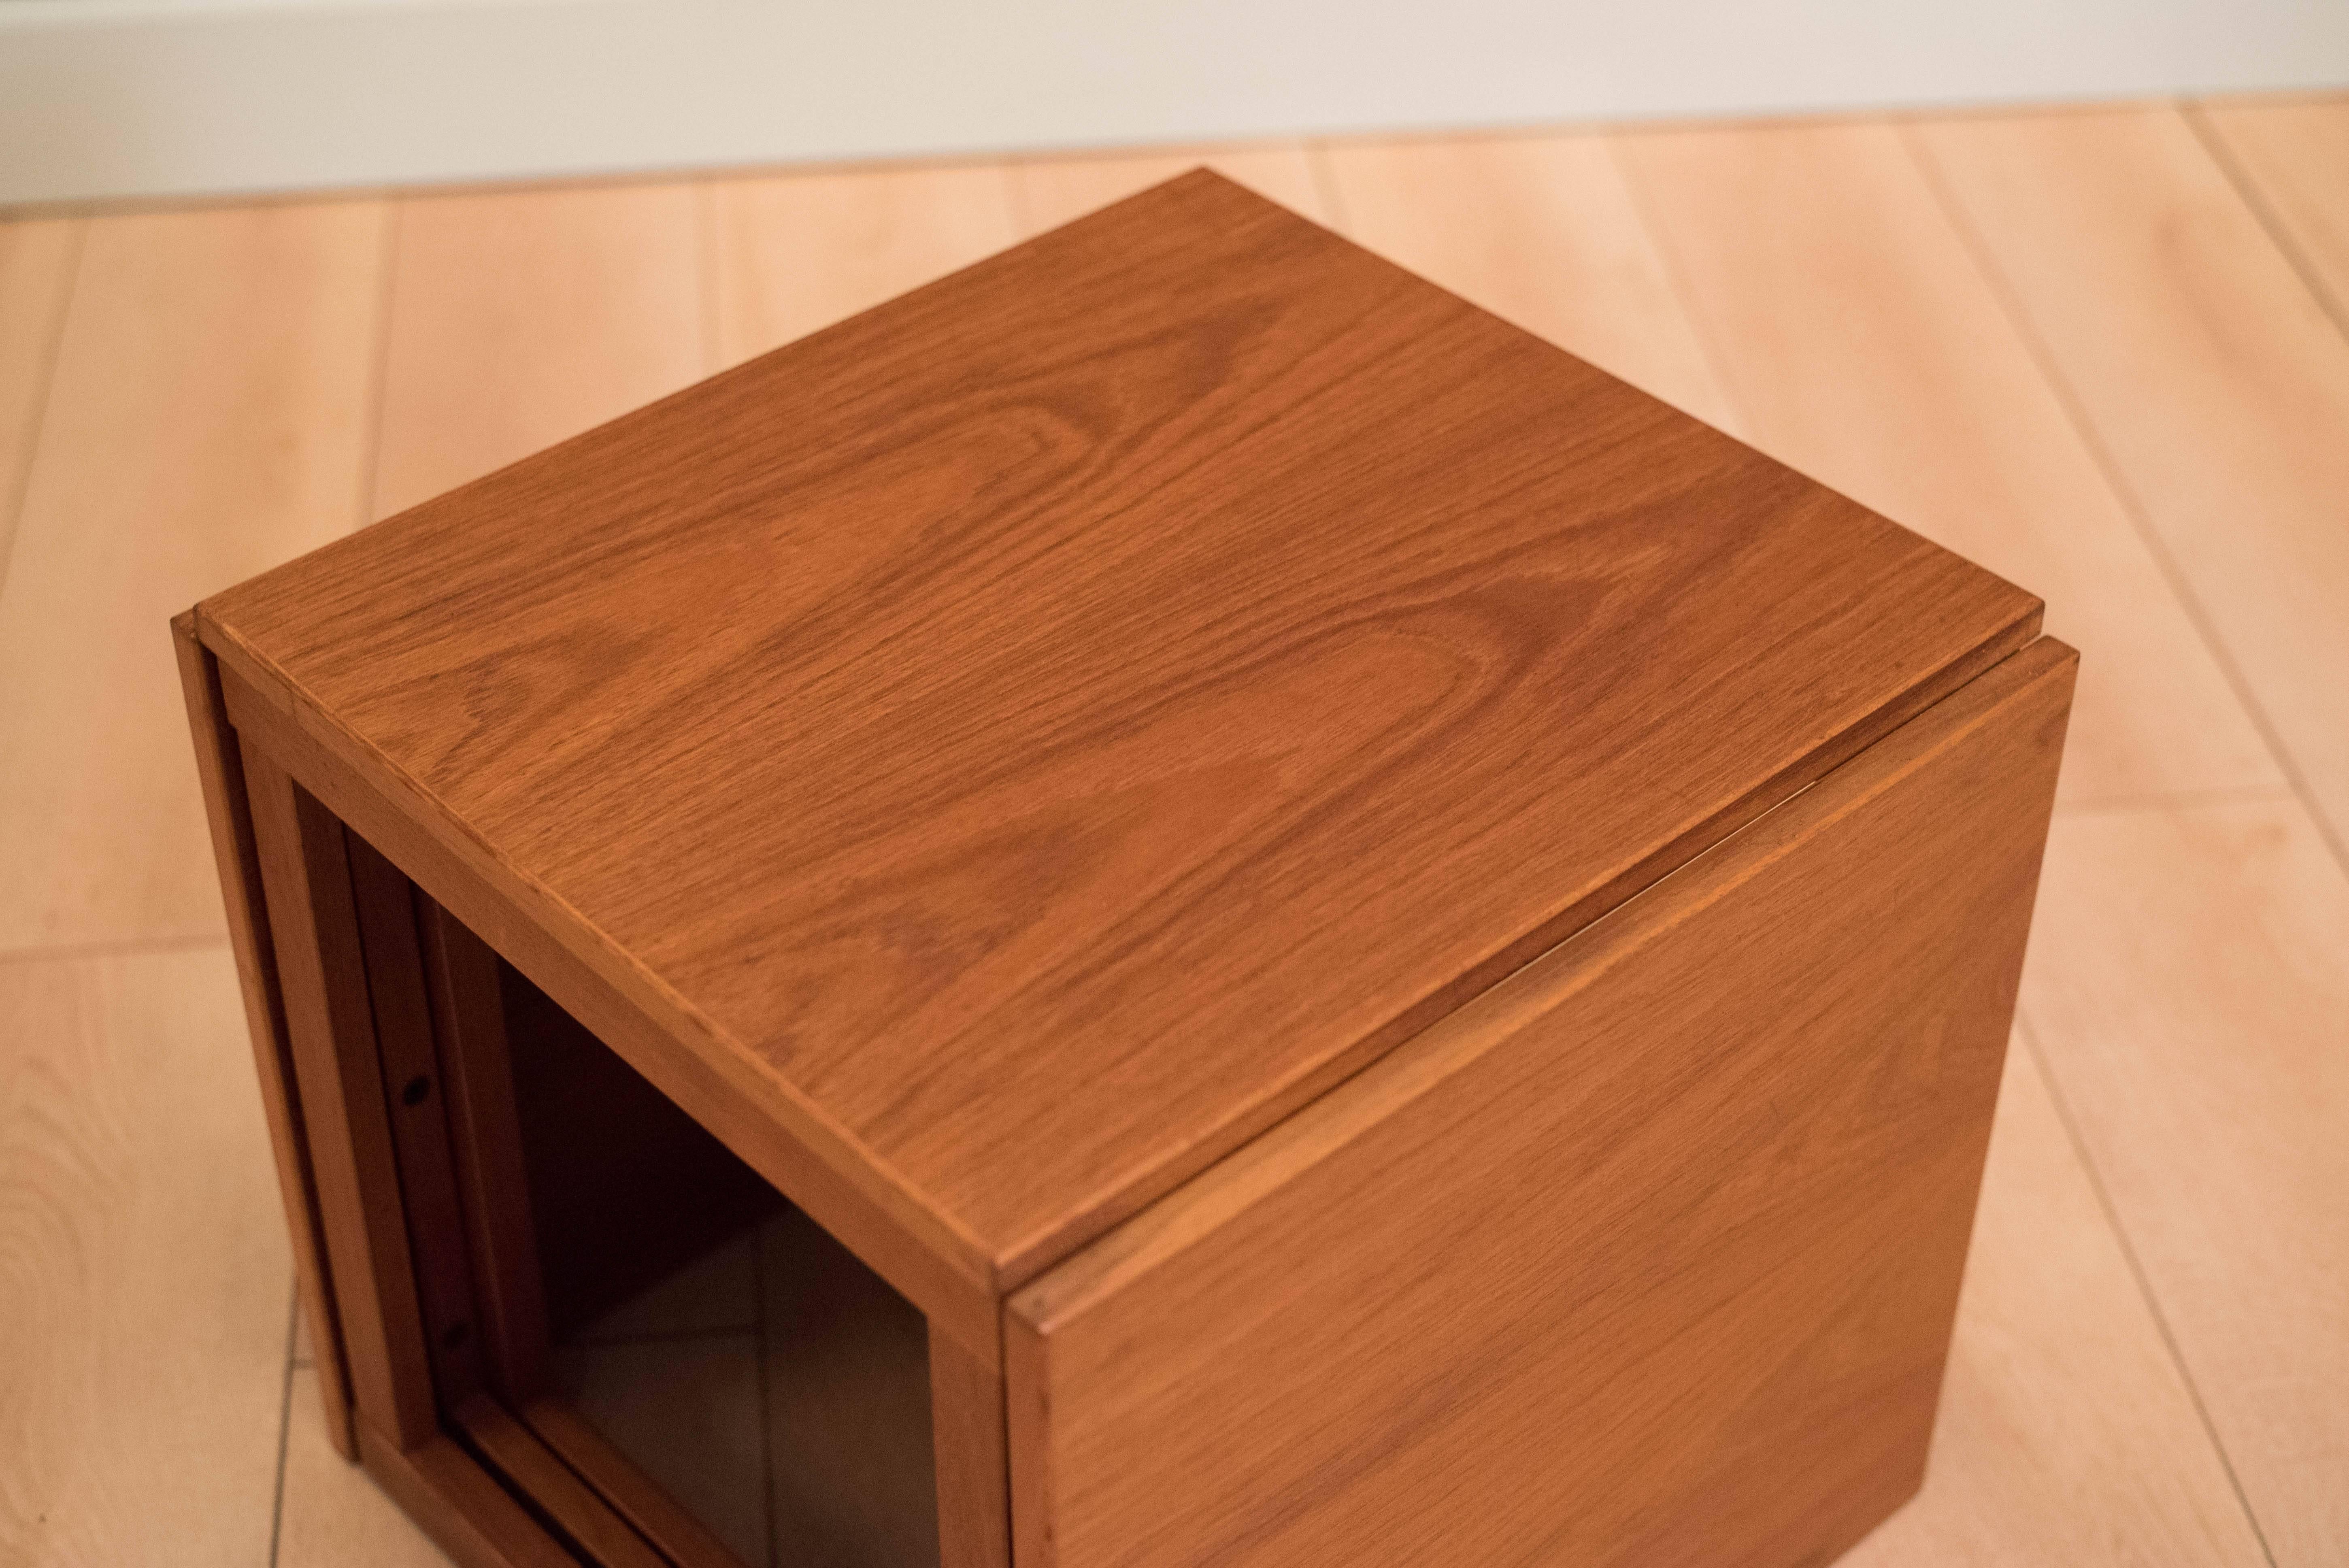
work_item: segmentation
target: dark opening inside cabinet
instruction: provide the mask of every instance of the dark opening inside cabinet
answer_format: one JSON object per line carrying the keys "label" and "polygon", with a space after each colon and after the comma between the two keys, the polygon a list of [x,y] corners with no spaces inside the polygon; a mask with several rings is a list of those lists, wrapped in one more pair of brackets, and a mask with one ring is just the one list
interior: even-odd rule
{"label": "dark opening inside cabinet", "polygon": [[380,1074],[402,1224],[414,1265],[433,1422],[561,1540],[591,1561],[719,1568],[808,1564],[862,1568],[933,1568],[940,1562],[927,1326],[922,1313],[666,1097],[579,1021],[296,785],[292,799],[307,857],[331,874],[339,841]]}

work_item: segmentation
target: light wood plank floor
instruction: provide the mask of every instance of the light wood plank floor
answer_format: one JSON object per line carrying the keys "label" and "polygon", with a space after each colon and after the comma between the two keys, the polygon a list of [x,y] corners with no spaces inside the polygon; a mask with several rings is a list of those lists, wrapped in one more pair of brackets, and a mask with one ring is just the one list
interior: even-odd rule
{"label": "light wood plank floor", "polygon": [[1274,146],[1024,161],[0,218],[0,1563],[433,1563],[439,1556],[324,1440],[309,1361],[291,1326],[289,1268],[172,674],[166,616],[260,568],[1193,163],[1205,160],[2044,593],[2050,627],[2085,651],[2077,713],[1928,1487],[1851,1559],[1867,1565],[2349,1563],[2349,98],[1982,115]]}

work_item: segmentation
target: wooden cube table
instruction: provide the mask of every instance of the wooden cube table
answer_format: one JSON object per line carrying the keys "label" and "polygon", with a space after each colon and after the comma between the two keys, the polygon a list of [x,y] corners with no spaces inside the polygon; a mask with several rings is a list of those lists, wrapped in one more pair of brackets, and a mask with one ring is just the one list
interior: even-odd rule
{"label": "wooden cube table", "polygon": [[[1764,456],[1216,177],[1198,171],[910,294],[219,594],[174,624],[331,1430],[460,1563],[1097,1567],[1822,1563],[1878,1522],[1921,1481],[2056,772],[2076,655],[2040,635],[2037,600]],[[609,1326],[740,1255],[756,1300],[699,1340],[676,1327],[628,1342],[644,1376],[612,1386]]]}

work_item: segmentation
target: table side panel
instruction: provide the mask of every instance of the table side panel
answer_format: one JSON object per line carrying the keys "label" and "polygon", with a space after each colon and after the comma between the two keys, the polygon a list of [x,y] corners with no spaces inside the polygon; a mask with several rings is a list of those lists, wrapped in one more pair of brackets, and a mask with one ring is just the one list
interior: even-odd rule
{"label": "table side panel", "polygon": [[325,1252],[317,1191],[304,1130],[238,738],[225,713],[213,655],[197,641],[192,611],[173,618],[172,632],[230,936],[253,1045],[264,1116],[270,1131],[287,1220],[301,1306],[310,1331],[327,1436],[346,1460],[357,1459],[344,1352]]}
{"label": "table side panel", "polygon": [[1013,1297],[1006,1321],[1016,1558],[1021,1568],[1172,1568],[1172,1564],[1815,1563],[1850,1544],[1920,1481],[2045,835],[2076,655],[2044,640],[1983,676],[1800,796],[1385,1058]]}

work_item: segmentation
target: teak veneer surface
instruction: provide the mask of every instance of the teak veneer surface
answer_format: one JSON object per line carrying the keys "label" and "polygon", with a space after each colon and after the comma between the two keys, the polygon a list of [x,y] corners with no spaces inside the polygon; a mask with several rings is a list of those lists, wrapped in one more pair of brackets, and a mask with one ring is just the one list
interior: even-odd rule
{"label": "teak veneer surface", "polygon": [[1017,1563],[1023,1568],[1253,1568],[1365,1563],[1819,1566],[1883,1519],[1922,1479],[2078,657],[2050,638],[1992,670],[1769,816],[1568,941],[1011,1297],[1004,1321]]}
{"label": "teak veneer surface", "polygon": [[554,933],[737,1082],[753,1082],[963,1269],[1006,1289],[1081,1244],[2029,640],[2039,617],[2031,596],[1689,418],[1223,180],[1197,172],[1028,243],[333,544],[200,606],[205,643],[427,830],[527,895]]}

